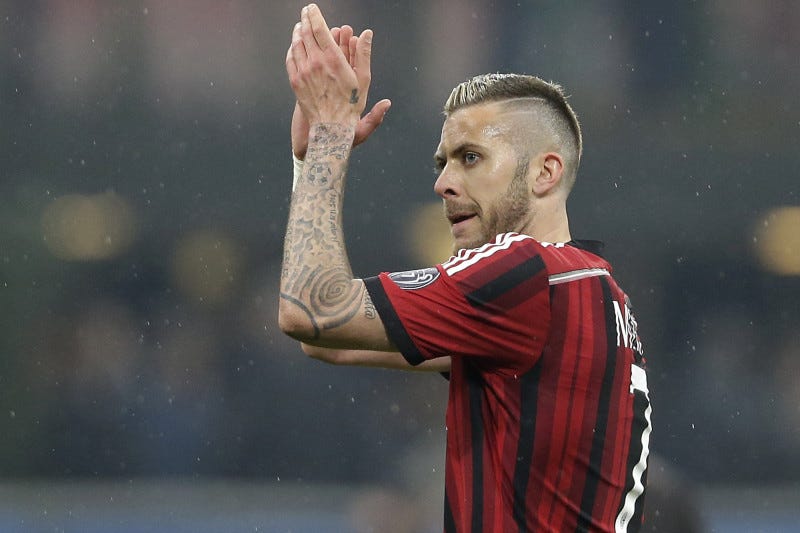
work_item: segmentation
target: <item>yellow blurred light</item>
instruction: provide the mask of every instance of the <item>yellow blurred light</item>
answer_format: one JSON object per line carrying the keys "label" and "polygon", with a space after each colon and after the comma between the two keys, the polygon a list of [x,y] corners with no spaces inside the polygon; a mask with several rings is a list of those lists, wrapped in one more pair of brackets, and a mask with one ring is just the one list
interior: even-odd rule
{"label": "yellow blurred light", "polygon": [[90,195],[73,194],[59,197],[45,207],[41,221],[44,243],[53,254],[61,259],[79,261],[110,259],[124,252],[133,242],[136,231],[135,217],[133,211],[125,199],[112,191],[98,194]]}
{"label": "yellow blurred light", "polygon": [[800,275],[800,207],[793,206],[775,208],[766,213],[758,222],[754,232],[753,241],[756,255],[766,269],[781,275],[792,276]]}
{"label": "yellow blurred light", "polygon": [[423,204],[410,212],[410,221],[407,239],[411,250],[416,260],[427,266],[443,262],[452,255],[453,247],[453,242],[449,224],[444,215],[442,203]]}
{"label": "yellow blurred light", "polygon": [[226,301],[231,295],[239,280],[242,264],[242,256],[235,242],[228,236],[218,232],[202,231],[187,235],[178,245],[174,253],[172,262],[174,282],[186,295],[205,303],[216,304]]}

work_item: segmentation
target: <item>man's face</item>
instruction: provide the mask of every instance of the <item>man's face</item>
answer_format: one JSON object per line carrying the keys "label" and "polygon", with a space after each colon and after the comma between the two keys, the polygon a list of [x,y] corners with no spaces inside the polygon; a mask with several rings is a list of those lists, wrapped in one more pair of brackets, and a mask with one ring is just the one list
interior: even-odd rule
{"label": "man's face", "polygon": [[490,241],[498,234],[511,231],[524,232],[532,219],[531,190],[528,181],[528,158],[514,148],[512,122],[496,102],[469,106],[456,111],[447,118],[442,129],[441,140],[434,157],[439,174],[434,187],[435,192],[443,198],[445,213],[450,223],[455,250],[478,247]]}

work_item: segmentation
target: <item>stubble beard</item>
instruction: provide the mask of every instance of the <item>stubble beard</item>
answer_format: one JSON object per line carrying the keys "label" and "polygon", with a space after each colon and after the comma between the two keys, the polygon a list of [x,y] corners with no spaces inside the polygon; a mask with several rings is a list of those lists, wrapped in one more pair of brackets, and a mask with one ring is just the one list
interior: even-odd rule
{"label": "stubble beard", "polygon": [[513,178],[505,192],[497,201],[484,212],[486,216],[481,216],[480,234],[471,241],[460,246],[456,245],[453,250],[477,248],[491,241],[499,234],[521,230],[530,218],[530,194],[528,188],[527,176],[529,167],[529,158],[520,157],[517,162],[517,166]]}

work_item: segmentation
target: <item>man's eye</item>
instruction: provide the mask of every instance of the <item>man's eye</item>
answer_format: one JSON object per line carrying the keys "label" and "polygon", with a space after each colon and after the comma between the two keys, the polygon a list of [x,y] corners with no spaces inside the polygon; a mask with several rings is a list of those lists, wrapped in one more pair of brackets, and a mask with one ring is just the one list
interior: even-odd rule
{"label": "man's eye", "polygon": [[464,162],[467,164],[472,164],[477,163],[479,159],[479,155],[473,152],[466,152],[464,155]]}

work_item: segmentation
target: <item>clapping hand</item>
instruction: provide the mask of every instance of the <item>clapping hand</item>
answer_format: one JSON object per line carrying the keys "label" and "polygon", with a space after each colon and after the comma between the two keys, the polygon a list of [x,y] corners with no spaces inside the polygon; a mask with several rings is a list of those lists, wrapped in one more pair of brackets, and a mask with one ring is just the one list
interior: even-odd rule
{"label": "clapping hand", "polygon": [[354,35],[352,27],[345,25],[329,29],[318,7],[312,4],[304,9],[299,23],[294,28],[291,45],[287,53],[286,64],[289,79],[297,99],[292,119],[291,136],[293,153],[299,159],[303,159],[307,150],[310,123],[308,117],[316,121],[335,120],[347,120],[347,115],[359,117],[355,127],[354,146],[366,140],[382,122],[391,104],[387,98],[377,102],[367,114],[360,116],[365,107],[371,76],[370,70],[372,30],[366,30],[358,36]]}

